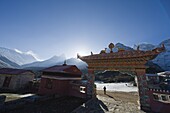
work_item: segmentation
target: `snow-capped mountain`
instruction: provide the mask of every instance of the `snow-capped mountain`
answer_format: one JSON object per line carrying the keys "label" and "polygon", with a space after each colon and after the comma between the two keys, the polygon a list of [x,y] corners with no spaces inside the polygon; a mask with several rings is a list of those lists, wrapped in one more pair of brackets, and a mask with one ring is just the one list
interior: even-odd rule
{"label": "snow-capped mountain", "polygon": [[8,64],[0,60],[0,68],[10,68],[12,67]]}
{"label": "snow-capped mountain", "polygon": [[19,65],[21,65],[37,61],[37,60],[30,52],[26,53],[21,52],[17,50],[8,49],[6,48],[0,47],[0,56],[4,57],[11,61],[11,62],[15,63]]}
{"label": "snow-capped mountain", "polygon": [[[153,60],[151,61],[154,63],[160,66],[162,69],[166,70],[170,70],[170,39],[168,40],[166,40],[162,42],[157,46],[150,44],[145,43],[141,44],[139,44],[139,49],[144,51],[151,50],[157,47],[162,45],[162,43],[165,44],[166,51],[160,54]],[[30,64],[23,65],[23,67],[47,67],[55,65],[62,65],[64,62],[66,58],[65,57],[65,56],[60,55],[62,56],[56,57],[58,56],[55,56],[47,60],[39,62],[35,62]],[[87,69],[87,64],[84,62],[78,59],[72,58],[71,59],[67,59],[66,62],[69,65],[75,65],[80,69]],[[130,47],[123,45],[125,44],[117,43],[113,49],[113,52],[116,52],[116,49],[118,52],[118,48],[122,48],[126,50],[132,50],[137,49],[137,47],[135,44],[134,49]],[[107,53],[110,52],[110,49],[107,48],[106,51]]]}
{"label": "snow-capped mountain", "polygon": [[134,45],[133,49],[137,50],[138,45],[139,47],[139,50],[145,51],[152,50],[156,47],[155,45],[144,43],[137,45]]}
{"label": "snow-capped mountain", "polygon": [[5,67],[11,67],[16,68],[20,68],[20,65],[16,64],[16,63],[11,61],[5,57],[1,56],[0,55],[0,59],[1,63],[5,64]]}
{"label": "snow-capped mountain", "polygon": [[133,48],[126,46],[125,45],[121,43],[117,43],[116,45],[115,43],[115,47],[124,49],[125,50],[133,50]]}
{"label": "snow-capped mountain", "polygon": [[[133,48],[123,45],[125,44],[120,43],[116,43],[114,48],[113,49],[112,48],[113,52],[118,52],[118,48],[121,48],[125,50],[133,50]],[[106,53],[110,53],[110,49],[108,48],[106,48]]]}
{"label": "snow-capped mountain", "polygon": [[158,45],[160,47],[163,43],[165,47],[165,52],[160,53],[157,57],[153,60],[152,61],[157,64],[163,69],[166,70],[170,70],[170,39],[166,40],[162,42]]}
{"label": "snow-capped mountain", "polygon": [[[55,56],[49,59],[42,61],[37,61],[36,57],[30,52],[28,53],[24,53],[18,50],[13,50],[0,47],[0,68],[3,67],[10,67],[21,68],[39,67],[49,67],[55,65],[61,65],[63,64],[65,60],[68,65],[75,65],[80,69],[87,69],[87,64],[84,62],[80,60],[75,58],[71,58],[66,60],[65,55]],[[163,44],[164,44],[166,49],[165,52],[160,53],[156,58],[152,60],[152,62],[158,65],[163,69],[166,70],[170,70],[170,39],[169,39],[162,42],[158,45],[157,46],[155,45],[145,43],[139,44],[139,49],[144,51],[151,50],[157,47],[159,47]],[[117,43],[113,49],[113,52],[117,52],[118,50],[118,48],[122,48],[126,50],[132,50],[137,49],[137,47],[136,45],[132,48],[120,43]],[[107,53],[111,51],[110,50],[108,47],[106,50]],[[21,67],[19,66],[22,65]]]}
{"label": "snow-capped mountain", "polygon": [[75,58],[71,58],[66,60],[66,64],[71,65],[76,65],[80,70],[87,69],[87,65],[88,67],[87,63],[86,63],[83,61],[79,59]]}
{"label": "snow-capped mountain", "polygon": [[55,56],[47,60],[43,61],[36,62],[28,64],[22,66],[22,68],[31,69],[44,69],[44,68],[56,65],[60,65],[64,64],[64,62],[68,65],[75,65],[81,70],[84,72],[88,71],[87,70],[87,64],[81,60],[80,59],[72,58],[66,60],[65,56],[63,55],[59,56]]}
{"label": "snow-capped mountain", "polygon": [[64,54],[63,54],[59,56],[54,56],[51,58],[43,61],[39,61],[28,64],[22,65],[23,68],[34,67],[48,67],[56,65],[63,64],[66,59]]}
{"label": "snow-capped mountain", "polygon": [[[152,62],[158,65],[163,69],[166,70],[170,70],[170,39],[168,39],[162,42],[158,45],[155,45],[144,43],[138,45],[139,46],[139,50],[147,51],[148,50],[152,50],[157,47],[161,47],[163,43],[165,46],[165,52],[160,53],[156,58],[152,60]],[[135,45],[134,46],[135,51],[137,49],[137,45]]]}

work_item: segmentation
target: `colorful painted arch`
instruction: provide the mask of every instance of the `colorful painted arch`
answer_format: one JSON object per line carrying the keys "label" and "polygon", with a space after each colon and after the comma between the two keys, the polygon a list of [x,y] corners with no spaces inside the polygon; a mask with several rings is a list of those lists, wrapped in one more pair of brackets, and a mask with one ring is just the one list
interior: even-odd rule
{"label": "colorful painted arch", "polygon": [[156,48],[150,51],[143,51],[139,50],[139,47],[135,50],[130,51],[121,49],[120,48],[118,52],[113,52],[112,49],[114,46],[114,45],[113,43],[109,44],[110,52],[111,53],[106,53],[106,50],[103,50],[99,53],[101,54],[93,54],[91,51],[91,55],[87,56],[83,56],[77,55],[77,58],[81,59],[81,60],[86,62],[88,65],[88,78],[87,76],[88,82],[87,93],[89,97],[95,97],[94,84],[94,71],[103,70],[109,70],[113,71],[117,70],[123,72],[134,74],[137,76],[137,81],[139,96],[139,105],[141,109],[145,111],[149,111],[151,110],[150,105],[150,100],[148,94],[146,78],[145,71],[147,67],[146,66],[147,61],[154,59],[157,55],[166,50],[163,44],[162,47]]}

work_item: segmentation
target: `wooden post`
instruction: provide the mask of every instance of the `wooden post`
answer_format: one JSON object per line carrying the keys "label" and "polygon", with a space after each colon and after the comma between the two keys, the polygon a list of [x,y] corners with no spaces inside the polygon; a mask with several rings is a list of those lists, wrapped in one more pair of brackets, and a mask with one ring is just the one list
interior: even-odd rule
{"label": "wooden post", "polygon": [[137,82],[139,97],[139,106],[141,110],[146,111],[150,111],[150,101],[148,93],[147,86],[146,75],[145,68],[140,68],[142,69],[134,69],[136,70]]}

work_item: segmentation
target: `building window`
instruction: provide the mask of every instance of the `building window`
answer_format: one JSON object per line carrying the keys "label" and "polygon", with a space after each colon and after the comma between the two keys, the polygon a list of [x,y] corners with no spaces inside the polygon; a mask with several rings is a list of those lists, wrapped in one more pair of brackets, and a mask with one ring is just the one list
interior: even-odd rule
{"label": "building window", "polygon": [[155,100],[159,100],[159,96],[155,94],[153,94],[154,101]]}
{"label": "building window", "polygon": [[80,87],[80,91],[81,93],[85,93],[85,88],[87,87],[81,86]]}
{"label": "building window", "polygon": [[161,97],[163,101],[167,101],[168,100],[166,95],[161,95]]}
{"label": "building window", "polygon": [[48,79],[47,78],[45,87],[48,89],[52,89],[52,80]]}

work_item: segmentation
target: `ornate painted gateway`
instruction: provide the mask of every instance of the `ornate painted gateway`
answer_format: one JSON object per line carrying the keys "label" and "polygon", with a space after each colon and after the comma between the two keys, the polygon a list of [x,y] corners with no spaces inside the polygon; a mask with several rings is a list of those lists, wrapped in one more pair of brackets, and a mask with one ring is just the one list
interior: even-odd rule
{"label": "ornate painted gateway", "polygon": [[146,111],[150,111],[150,100],[148,94],[148,90],[146,78],[145,71],[147,67],[144,65],[148,62],[147,61],[154,59],[157,55],[165,50],[165,48],[163,44],[162,47],[153,49],[152,51],[143,51],[139,50],[139,47],[135,50],[130,51],[122,49],[123,48],[117,48],[118,51],[117,52],[113,52],[114,44],[112,43],[109,44],[110,52],[108,53],[106,53],[106,49],[101,51],[100,54],[93,54],[91,51],[91,55],[87,56],[83,56],[77,55],[77,57],[88,64],[88,84],[87,91],[88,97],[95,97],[94,86],[94,81],[95,77],[94,75],[94,71],[98,71],[107,70],[114,71],[116,70],[122,72],[129,73],[131,74],[136,75],[137,79],[138,90],[139,94],[139,105],[142,110]]}

